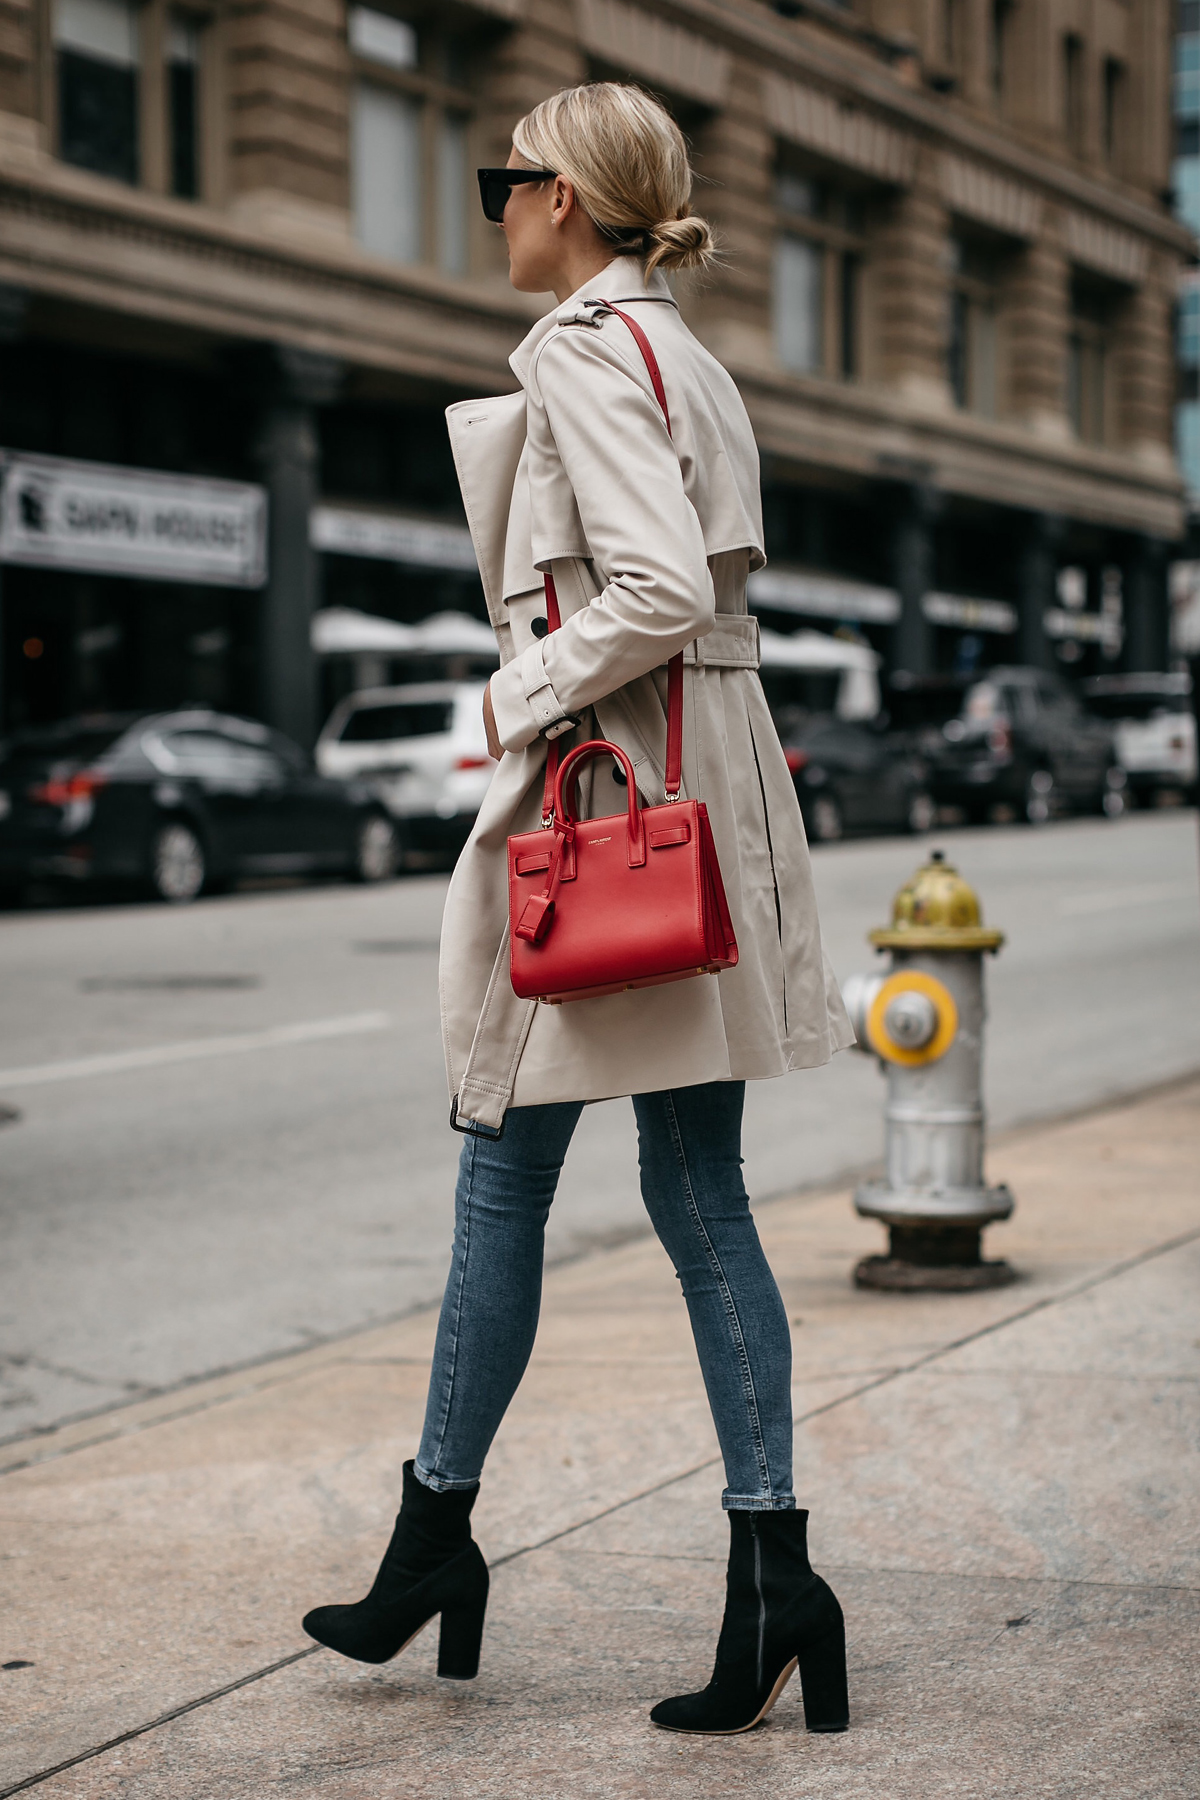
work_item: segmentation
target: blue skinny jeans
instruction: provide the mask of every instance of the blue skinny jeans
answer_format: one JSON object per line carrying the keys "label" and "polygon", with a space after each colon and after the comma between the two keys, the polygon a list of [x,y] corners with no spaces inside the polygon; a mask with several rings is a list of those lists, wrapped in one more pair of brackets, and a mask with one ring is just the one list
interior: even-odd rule
{"label": "blue skinny jeans", "polygon": [[[792,1486],[791,1346],[786,1312],[756,1231],[741,1173],[740,1148],[744,1083],[720,1082],[634,1096],[642,1193],[649,1217],[681,1283],[725,1467],[724,1508],[732,1510],[787,1510],[796,1506]],[[582,1102],[509,1109],[502,1138],[467,1137],[461,1154],[452,1263],[438,1325],[427,1408],[415,1473],[428,1487],[441,1491],[473,1487],[530,1357],[539,1317],[546,1221]]]}

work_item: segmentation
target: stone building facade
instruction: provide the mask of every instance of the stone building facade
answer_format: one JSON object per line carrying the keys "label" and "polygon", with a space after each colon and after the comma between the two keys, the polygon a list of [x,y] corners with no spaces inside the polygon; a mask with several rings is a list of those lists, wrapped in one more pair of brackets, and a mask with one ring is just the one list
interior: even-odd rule
{"label": "stone building facade", "polygon": [[[502,240],[474,201],[474,166],[504,161],[513,119],[554,88],[596,76],[638,80],[669,102],[695,149],[697,196],[725,248],[716,273],[678,286],[686,316],[739,380],[762,450],[770,567],[755,578],[754,605],[775,628],[843,629],[872,641],[901,685],[993,663],[1160,668],[1167,657],[1166,561],[1184,521],[1172,444],[1174,291],[1193,240],[1170,209],[1171,0],[437,0],[187,0],[0,0],[0,444],[8,456],[1,542],[5,719],[14,724],[100,706],[158,706],[194,698],[257,713],[310,741],[323,705],[309,634],[314,609],[338,605],[411,622],[437,610],[480,610],[440,415],[449,400],[512,387],[506,356],[541,308],[507,287]],[[225,503],[246,520],[265,491],[266,544],[237,564],[194,553]],[[120,532],[170,538],[141,564]]]}

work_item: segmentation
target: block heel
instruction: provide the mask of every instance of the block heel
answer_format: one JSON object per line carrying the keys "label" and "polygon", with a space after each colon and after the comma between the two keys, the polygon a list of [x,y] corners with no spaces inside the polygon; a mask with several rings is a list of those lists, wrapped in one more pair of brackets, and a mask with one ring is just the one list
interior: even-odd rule
{"label": "block heel", "polygon": [[440,1678],[465,1681],[475,1678],[478,1672],[487,1600],[486,1584],[481,1594],[466,1604],[444,1608],[441,1615],[437,1672]]}
{"label": "block heel", "polygon": [[[799,1650],[797,1657],[807,1731],[833,1733],[847,1730],[849,1723],[849,1712],[844,1623],[839,1606],[836,1616],[822,1632],[809,1638]],[[838,1603],[829,1595],[835,1607]]]}
{"label": "block heel", "polygon": [[806,1544],[807,1512],[791,1510],[774,1512],[734,1511],[728,1513],[731,1537],[725,1613],[712,1677],[705,1689],[661,1702],[650,1713],[651,1723],[668,1730],[730,1736],[759,1726],[776,1704],[794,1671],[799,1668],[807,1729],[817,1732],[837,1732],[848,1728],[848,1709],[844,1622],[840,1605],[825,1581],[810,1569]]}

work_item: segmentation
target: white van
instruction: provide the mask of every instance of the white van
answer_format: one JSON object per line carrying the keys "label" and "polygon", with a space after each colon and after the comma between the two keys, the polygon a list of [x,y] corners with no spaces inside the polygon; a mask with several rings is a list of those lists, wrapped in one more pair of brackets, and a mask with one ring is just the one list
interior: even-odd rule
{"label": "white van", "polygon": [[496,766],[488,754],[482,716],[484,681],[443,681],[364,690],[351,694],[335,708],[316,742],[316,761],[323,776],[365,781],[382,801],[400,829],[404,850],[435,852],[453,859],[467,838]]}

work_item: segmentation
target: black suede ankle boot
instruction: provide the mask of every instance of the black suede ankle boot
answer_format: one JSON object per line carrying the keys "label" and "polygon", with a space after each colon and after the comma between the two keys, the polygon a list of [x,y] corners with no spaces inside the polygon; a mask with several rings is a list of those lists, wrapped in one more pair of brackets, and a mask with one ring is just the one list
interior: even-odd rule
{"label": "black suede ankle boot", "polygon": [[826,1732],[842,1731],[849,1725],[843,1614],[828,1584],[810,1569],[806,1543],[807,1511],[730,1511],[731,1540],[725,1610],[713,1675],[705,1690],[660,1702],[649,1715],[655,1725],[679,1731],[725,1735],[743,1732],[758,1724],[769,1712],[795,1669],[799,1667],[807,1729]]}
{"label": "black suede ankle boot", "polygon": [[392,1537],[370,1592],[357,1604],[320,1606],[304,1616],[303,1629],[319,1642],[348,1657],[370,1663],[384,1663],[404,1648],[435,1615],[441,1614],[438,1675],[453,1679],[471,1679],[477,1674],[489,1583],[487,1565],[471,1536],[470,1515],[479,1489],[436,1492],[419,1482],[412,1461],[404,1463],[402,1505]]}

